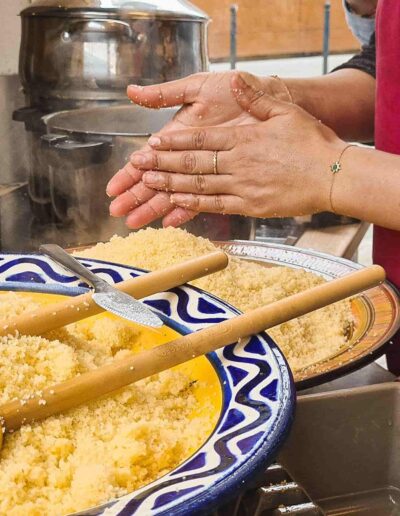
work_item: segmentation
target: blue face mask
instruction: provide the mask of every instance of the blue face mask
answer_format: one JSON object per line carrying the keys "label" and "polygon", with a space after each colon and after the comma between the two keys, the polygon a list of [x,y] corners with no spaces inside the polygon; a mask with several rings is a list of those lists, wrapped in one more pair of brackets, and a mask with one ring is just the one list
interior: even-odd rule
{"label": "blue face mask", "polygon": [[345,0],[343,0],[343,3],[347,22],[350,28],[354,35],[360,42],[363,46],[368,44],[371,37],[375,30],[375,18],[366,18],[352,12],[350,12],[346,4]]}

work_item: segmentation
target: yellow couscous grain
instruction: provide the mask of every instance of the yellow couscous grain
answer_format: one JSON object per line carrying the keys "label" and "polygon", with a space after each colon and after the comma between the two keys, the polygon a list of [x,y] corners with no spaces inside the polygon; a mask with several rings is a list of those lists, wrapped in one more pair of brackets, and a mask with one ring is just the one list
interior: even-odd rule
{"label": "yellow couscous grain", "polygon": [[[211,432],[217,416],[213,410],[195,411],[198,402],[191,386],[193,379],[178,371],[167,371],[121,390],[116,394],[70,411],[64,415],[48,418],[42,422],[24,426],[18,431],[6,435],[0,455],[0,516],[59,516],[91,507],[128,493],[168,472],[186,459],[204,442]],[[140,350],[147,346],[137,329],[118,320],[103,318],[91,323],[82,322],[50,333],[44,337],[18,336],[0,337],[0,404],[18,398],[23,403],[33,394],[40,396],[44,388]],[[38,306],[27,298],[15,293],[0,294],[0,320],[4,321],[24,311],[33,309]]]}
{"label": "yellow couscous grain", "polygon": [[[265,267],[259,264],[231,257],[228,267],[224,271],[196,280],[193,284],[220,297],[244,312],[310,288],[325,281],[320,277],[303,270],[284,267]],[[156,270],[216,250],[214,244],[208,240],[194,236],[181,229],[170,228],[159,230],[147,228],[123,238],[115,236],[107,243],[100,243],[89,249],[75,253],[81,256],[111,261],[131,265],[150,270]],[[284,353],[293,371],[300,370],[337,352],[347,343],[346,331],[353,320],[349,301],[345,300],[271,329],[269,333],[275,340]]]}
{"label": "yellow couscous grain", "polygon": [[[196,412],[197,400],[193,392],[191,379],[180,371],[167,371],[121,390],[117,393],[42,422],[24,426],[18,431],[6,436],[0,458],[0,515],[15,516],[58,516],[94,506],[134,490],[171,470],[193,453],[209,435],[215,422],[208,410]],[[44,388],[138,351],[146,346],[137,329],[117,319],[102,318],[91,322],[81,322],[39,337],[19,336],[0,337],[0,404],[16,398],[23,402],[34,394],[40,396]],[[218,296],[244,311],[266,304],[321,283],[322,279],[310,273],[283,267],[264,267],[258,264],[232,258],[226,270],[195,281],[195,285]],[[127,238],[113,237],[109,242],[78,253],[82,256],[106,260],[154,270],[215,250],[212,242],[191,235],[182,230],[172,228],[160,230],[148,229],[133,233]],[[293,370],[298,370],[339,350],[346,343],[345,330],[351,320],[350,302],[345,301],[269,330],[284,352]],[[7,327],[7,320],[37,307],[31,299],[14,293],[0,295],[0,321]]]}

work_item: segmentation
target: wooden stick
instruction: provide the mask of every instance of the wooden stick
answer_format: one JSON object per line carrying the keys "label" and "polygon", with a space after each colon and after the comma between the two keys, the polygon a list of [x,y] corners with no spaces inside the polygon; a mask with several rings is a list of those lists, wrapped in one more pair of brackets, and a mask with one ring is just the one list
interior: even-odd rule
{"label": "wooden stick", "polygon": [[[18,333],[28,335],[41,335],[47,332],[105,311],[92,300],[92,291],[85,294],[68,298],[60,302],[42,307],[34,311],[28,312],[9,321],[0,321],[0,336]],[[148,273],[126,281],[121,282],[115,285],[116,288],[139,299],[156,293],[165,291],[193,280],[224,269],[228,263],[228,256],[220,250],[212,253],[174,265],[162,270]]]}
{"label": "wooden stick", "polygon": [[356,294],[364,290],[378,285],[385,280],[384,270],[378,266],[372,266],[339,279],[331,281],[226,321],[140,353],[127,359],[119,360],[44,390],[42,396],[20,401],[13,401],[0,407],[0,416],[7,431],[18,429],[23,423],[40,420],[54,414],[62,412],[107,394],[132,383],[227,345],[254,334]]}

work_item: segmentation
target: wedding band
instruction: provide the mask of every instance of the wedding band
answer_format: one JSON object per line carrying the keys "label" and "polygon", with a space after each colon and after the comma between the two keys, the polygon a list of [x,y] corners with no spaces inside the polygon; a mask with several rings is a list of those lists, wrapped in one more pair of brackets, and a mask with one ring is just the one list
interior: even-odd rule
{"label": "wedding band", "polygon": [[213,158],[213,172],[214,174],[218,174],[218,167],[217,169],[218,161],[218,151],[214,151]]}

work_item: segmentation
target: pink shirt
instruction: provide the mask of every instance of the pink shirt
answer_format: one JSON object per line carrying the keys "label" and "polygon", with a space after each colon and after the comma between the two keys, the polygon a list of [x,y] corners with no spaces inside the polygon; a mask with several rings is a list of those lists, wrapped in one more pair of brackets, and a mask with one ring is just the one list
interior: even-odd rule
{"label": "pink shirt", "polygon": [[[400,154],[400,0],[379,0],[378,5],[376,23],[377,79],[375,120],[375,144],[377,149],[395,154]],[[385,268],[388,278],[391,282],[400,288],[400,232],[375,226],[373,252],[374,262],[381,265]],[[389,348],[387,354],[387,359],[389,370],[396,375],[400,375],[400,332],[393,339],[394,345]],[[400,165],[399,167],[399,200],[400,204]]]}
{"label": "pink shirt", "polygon": [[[400,154],[400,0],[379,0],[378,5],[376,23],[377,75],[376,105],[375,120],[375,144],[377,149],[395,154]],[[381,265],[385,268],[388,277],[396,286],[400,288],[400,232],[374,226],[374,246],[373,250],[374,262]],[[399,166],[399,204],[400,202],[400,164]]]}

